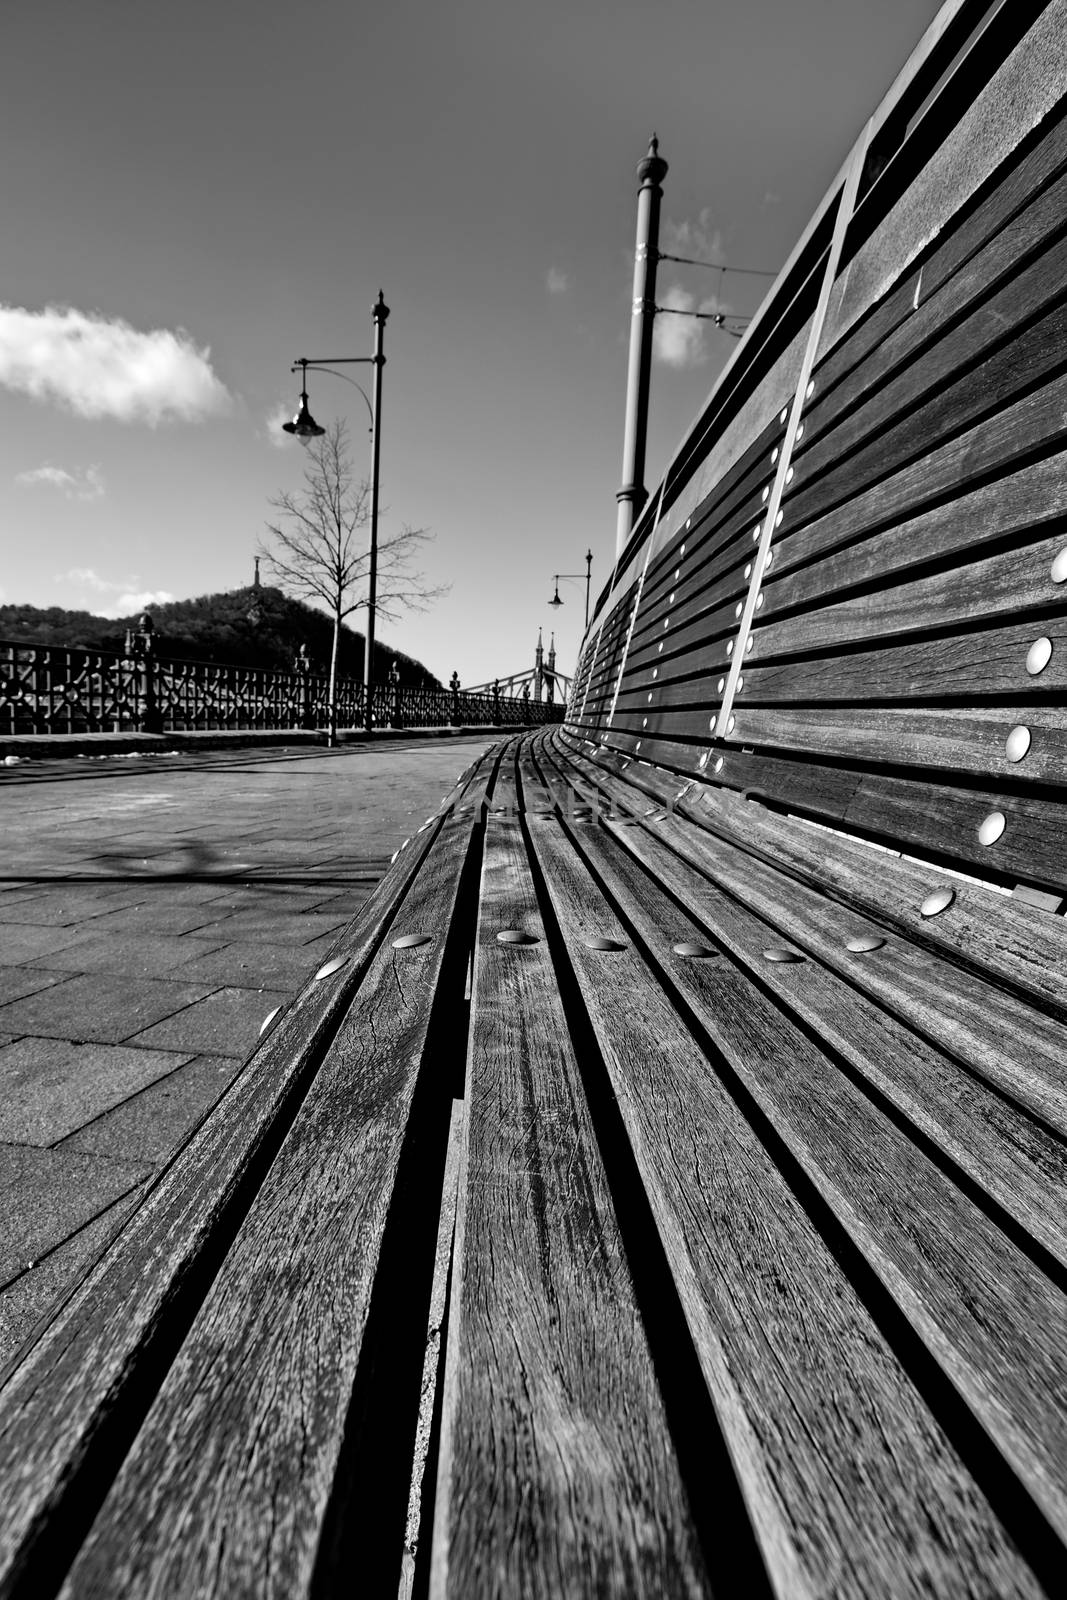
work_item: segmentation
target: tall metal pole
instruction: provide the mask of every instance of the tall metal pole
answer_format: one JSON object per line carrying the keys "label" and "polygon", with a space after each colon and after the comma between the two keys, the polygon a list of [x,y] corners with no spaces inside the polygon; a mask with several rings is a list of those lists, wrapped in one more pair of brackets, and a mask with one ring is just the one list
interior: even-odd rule
{"label": "tall metal pole", "polygon": [[587,568],[586,579],[585,614],[585,630],[588,630],[589,619],[590,597],[591,571],[592,553],[591,549],[587,549],[586,564]]}
{"label": "tall metal pole", "polygon": [[658,155],[658,140],[653,134],[647,155],[637,168],[639,180],[637,225],[621,488],[616,493],[618,502],[616,548],[616,562],[621,556],[647,495],[643,481],[644,473],[658,249],[659,210],[662,193],[660,185],[668,170],[668,163]]}
{"label": "tall metal pole", "polygon": [[374,655],[377,577],[377,544],[382,388],[382,374],[386,359],[383,353],[383,328],[389,312],[381,289],[373,310],[375,336],[373,361],[375,368],[373,419],[374,423],[369,554],[368,608],[365,641],[364,689],[365,693],[365,729],[370,732],[373,726],[373,659]]}

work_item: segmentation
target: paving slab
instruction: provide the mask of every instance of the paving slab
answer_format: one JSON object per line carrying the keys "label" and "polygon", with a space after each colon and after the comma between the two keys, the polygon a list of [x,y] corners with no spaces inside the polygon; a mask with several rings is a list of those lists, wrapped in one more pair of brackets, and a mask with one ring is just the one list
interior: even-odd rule
{"label": "paving slab", "polygon": [[56,927],[10,923],[0,915],[0,966],[25,964],[44,960],[57,951],[65,948],[81,937],[78,927]]}
{"label": "paving slab", "polygon": [[68,982],[0,1007],[0,1029],[9,1033],[39,1035],[63,1040],[120,1043],[159,1021],[205,997],[211,990],[211,984],[187,985],[160,978],[150,979],[95,973],[71,977]]}
{"label": "paving slab", "polygon": [[133,1036],[130,1042],[144,1047],[220,1054],[243,1060],[255,1044],[264,1019],[275,1007],[283,1005],[292,997],[293,990],[226,987]]}
{"label": "paving slab", "polygon": [[0,1364],[12,1358],[22,1344],[28,1342],[50,1314],[54,1313],[57,1300],[91,1269],[141,1199],[144,1183],[138,1184],[58,1245],[42,1253],[35,1265],[12,1280],[0,1295]]}
{"label": "paving slab", "polygon": [[0,1065],[6,1060],[0,1138],[49,1141],[0,1144],[0,1262],[13,1281],[0,1294],[0,1359],[93,1262],[152,1172],[168,1159],[229,1083],[258,1038],[263,1018],[292,997],[322,961],[402,844],[493,737],[355,746],[334,750],[253,750],[139,760],[38,761],[0,770]]}
{"label": "paving slab", "polygon": [[75,1044],[44,1037],[23,1037],[0,1049],[0,1142],[50,1147],[151,1083],[181,1067],[190,1057],[186,1054],[154,1049],[97,1044]]}
{"label": "paving slab", "polygon": [[113,1156],[158,1167],[164,1163],[206,1112],[215,1104],[241,1067],[239,1058],[203,1055],[193,1059],[71,1135],[61,1148]]}
{"label": "paving slab", "polygon": [[[109,937],[86,928],[76,940],[48,957],[53,974],[58,977],[69,977],[73,974],[95,972],[142,977],[173,977],[178,981],[197,982],[205,975],[188,971],[201,957],[226,947],[215,934],[200,938],[196,933],[175,936],[158,936],[129,934]],[[27,968],[0,969],[0,994],[5,971],[27,971]]]}
{"label": "paving slab", "polygon": [[18,967],[0,966],[0,1006],[69,979],[71,972],[26,966]]}
{"label": "paving slab", "polygon": [[0,1240],[0,1287],[34,1265],[41,1255],[68,1237],[149,1176],[149,1166],[78,1151],[58,1151],[0,1144],[0,1202],[4,1220]]}

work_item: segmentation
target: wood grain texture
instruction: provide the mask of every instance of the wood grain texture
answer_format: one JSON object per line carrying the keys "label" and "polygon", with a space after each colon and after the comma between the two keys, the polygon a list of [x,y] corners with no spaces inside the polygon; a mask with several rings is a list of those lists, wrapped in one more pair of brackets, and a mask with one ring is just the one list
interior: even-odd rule
{"label": "wood grain texture", "polygon": [[[708,1592],[703,1562],[692,1527],[561,1002],[519,827],[491,814],[486,841],[468,1064],[468,1138],[462,1159],[431,1592],[434,1596],[547,1595],[663,1593],[694,1595]],[[540,940],[533,946],[501,945],[496,932],[518,927]]]}
{"label": "wood grain texture", "polygon": [[[795,567],[779,575],[777,558],[764,583],[768,615],[800,608],[826,607],[835,593],[860,586],[872,586],[905,575],[911,569],[935,563],[953,563],[953,571],[967,582],[967,571],[960,572],[965,560],[980,561],[988,545],[1011,538],[1018,540],[1063,517],[1065,465],[1062,455],[1055,455],[970,490],[961,484],[961,495],[891,527],[882,527],[873,535],[799,569]],[[774,635],[768,632],[760,639],[761,653],[770,651]],[[848,613],[838,613],[835,621],[848,624]],[[978,595],[978,606],[984,606],[985,595]],[[788,540],[781,551],[789,552]]]}
{"label": "wood grain texture", "polygon": [[[343,1439],[357,1453],[375,1448],[349,1413],[404,1142],[420,1073],[442,1073],[443,1060],[426,1058],[427,1029],[471,832],[459,819],[446,823],[420,868],[393,932],[426,932],[430,945],[396,951],[388,939],[375,955],[311,1088],[73,1566],[63,1595],[99,1593],[287,1597],[308,1594]],[[407,1486],[396,1532],[398,1572]],[[411,1393],[417,1395],[421,1371],[411,1372]]]}
{"label": "wood grain texture", "polygon": [[[1034,145],[1013,159],[982,199],[941,235],[919,265],[910,267],[905,277],[820,361],[816,369],[817,392],[827,392],[912,314],[917,294],[921,300],[930,297],[966,265],[980,249],[1045,190],[1067,164],[1067,118],[1061,113],[1050,118],[1047,130]],[[834,324],[834,308],[846,286],[840,279],[832,299],[828,325]]]}
{"label": "wood grain texture", "polygon": [[[1017,705],[979,709],[941,710],[881,708],[876,711],[836,709],[811,710],[776,707],[769,711],[750,708],[746,702],[750,680],[747,676],[743,700],[735,703],[736,726],[732,738],[745,745],[834,756],[898,767],[909,766],[946,773],[967,773],[1021,785],[1040,783],[1061,787],[1067,784],[1067,712],[1063,708]],[[1021,761],[1010,761],[1005,751],[1009,734],[1017,726],[1026,726],[1032,736],[1029,750]]]}
{"label": "wood grain texture", "polygon": [[[1008,550],[935,572],[910,582],[875,590],[783,621],[776,632],[760,637],[760,655],[789,654],[859,641],[872,642],[883,637],[996,620],[1015,620],[1031,612],[1067,609],[1062,587],[1051,581],[1053,559],[1067,546],[1067,532],[1061,530],[1047,538],[1019,544]],[[767,589],[762,614],[773,628],[779,594]],[[1067,462],[1061,463],[1061,473],[1067,471]]]}
{"label": "wood grain texture", "polygon": [[[761,705],[836,701],[847,705],[875,701],[892,706],[916,701],[937,702],[966,707],[991,702],[1039,702],[1043,697],[1061,701],[1067,682],[1067,617],[1045,614],[1023,624],[900,641],[888,647],[793,660],[778,666],[761,662],[761,630],[755,630],[753,651],[746,661],[746,692]],[[1032,677],[1025,668],[1029,649],[1038,637],[1048,637],[1053,649],[1048,663],[1040,674]]]}
{"label": "wood grain texture", "polygon": [[[1031,1582],[962,1461],[938,1428],[852,1285],[702,1050],[681,1021],[663,985],[555,822],[537,819],[532,825],[534,843],[699,1357],[777,1594],[917,1595],[937,1587],[944,1537],[978,1587],[993,1581],[1025,1594]],[[669,953],[671,937],[685,937],[689,920],[677,917],[657,927],[656,955],[671,973],[685,961]],[[585,941],[599,933],[622,943],[619,952],[593,951]]]}
{"label": "wood grain texture", "polygon": [[956,896],[950,908],[933,919],[922,918],[919,907],[929,893],[947,881],[939,872],[861,841],[770,810],[718,785],[693,779],[683,780],[657,768],[629,761],[623,773],[624,756],[607,752],[595,756],[572,741],[563,729],[553,730],[542,743],[564,783],[570,779],[610,794],[624,778],[626,788],[676,812],[702,829],[791,874],[860,918],[870,917],[900,933],[920,950],[948,956],[965,970],[993,977],[996,982],[1067,1016],[1067,921],[972,883],[950,880]]}
{"label": "wood grain texture", "polygon": [[[810,1028],[970,1176],[974,1183],[1063,1265],[1067,1265],[1067,1220],[1060,1205],[1067,1192],[1067,1155],[1062,1137],[1037,1124],[1020,1106],[1053,1107],[1062,1131],[1067,1109],[1067,1025],[1053,1021],[897,939],[869,921],[860,924],[821,897],[728,846],[709,840],[703,850],[696,849],[684,822],[657,814],[625,834],[625,842],[660,885],[677,898]],[[762,953],[769,943],[784,943],[809,957],[799,965],[767,963]],[[846,950],[846,939],[859,931],[886,939],[883,949],[861,957]]]}
{"label": "wood grain texture", "polygon": [[993,174],[1000,172],[1029,132],[1040,125],[1063,97],[1064,0],[1052,0],[943,142],[933,153],[915,180],[850,263],[837,295],[832,299],[821,344],[824,351],[836,344],[871,306],[876,305]]}
{"label": "wood grain texture", "polygon": [[[1063,1383],[1062,1353],[1067,1335],[1067,1309],[1062,1296],[940,1168],[901,1132],[732,960],[680,962],[671,977],[713,1044],[755,1100],[944,1373],[982,1424],[1053,1527],[1067,1533],[1067,1413],[1049,1405]],[[651,875],[634,864],[633,892],[626,896],[627,917],[648,947],[662,948],[665,928],[676,929],[680,914]],[[615,846],[597,828],[584,835],[583,847],[615,898],[621,871]],[[691,937],[707,936],[707,925],[693,920]]]}
{"label": "wood grain texture", "polygon": [[[1031,301],[1024,286],[1031,272],[1038,283],[1047,284],[1062,274],[1063,256],[1052,244],[1052,263],[1042,259],[1063,227],[1067,207],[1067,177],[1059,177],[1042,192],[939,288],[916,282],[910,314],[879,343],[869,348],[863,361],[831,388],[820,382],[805,417],[805,436],[793,457],[799,477],[805,460],[820,440],[835,428],[851,426],[846,420],[861,409],[883,388],[928,352],[941,380],[960,362],[971,359],[975,345],[996,339],[1011,323],[1013,306]],[[953,328],[971,318],[979,320],[969,336],[961,325],[957,338],[951,336]]]}
{"label": "wood grain texture", "polygon": [[[719,776],[724,784],[874,835],[900,848],[925,850],[994,878],[1006,873],[1039,887],[1060,888],[1067,886],[1067,863],[1063,855],[1063,804],[1007,791],[962,789],[951,784],[888,776],[729,749]],[[999,838],[989,846],[979,842],[978,831],[983,820],[993,812],[1003,812],[1007,825]]]}
{"label": "wood grain texture", "polygon": [[6,1513],[0,1525],[0,1595],[36,1593],[40,1568],[71,1559],[84,1503],[103,1493],[92,1476],[99,1449],[114,1450],[114,1439],[139,1425],[144,1387],[160,1380],[159,1364],[174,1320],[191,1316],[188,1293],[203,1294],[196,1285],[246,1206],[245,1188],[278,1125],[285,1126],[319,1061],[321,1041],[335,1030],[388,923],[405,896],[436,834],[433,829],[415,837],[373,892],[335,948],[347,955],[348,965],[335,981],[306,987],[259,1044],[241,1073],[163,1173],[117,1239],[60,1309],[41,1337],[6,1379],[0,1395],[0,1488]]}
{"label": "wood grain texture", "polygon": [[[975,363],[952,381],[941,381],[930,356],[885,389],[853,419],[846,438],[840,427],[811,451],[784,506],[785,525],[793,528],[815,519],[993,414],[1030,390],[1060,374],[1067,359],[1067,304],[1061,302],[1010,336],[983,359],[977,342],[984,329],[971,330],[976,343]],[[1051,291],[1032,287],[1035,300]],[[1000,328],[986,312],[981,321]]]}
{"label": "wood grain texture", "polygon": [[1067,437],[1067,378],[1055,378],[946,442],[929,449],[919,460],[910,463],[800,528],[792,517],[787,515],[780,539],[776,537],[774,582],[779,581],[784,573],[850,543],[893,526],[914,513],[966,491],[971,483],[989,475],[1002,475],[1027,454],[1050,451]]}

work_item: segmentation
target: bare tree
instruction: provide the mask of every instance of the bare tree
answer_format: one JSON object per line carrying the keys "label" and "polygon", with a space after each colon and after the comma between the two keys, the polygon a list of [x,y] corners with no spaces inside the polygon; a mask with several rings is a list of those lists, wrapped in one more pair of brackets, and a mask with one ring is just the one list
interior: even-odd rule
{"label": "bare tree", "polygon": [[[309,448],[303,488],[295,493],[284,492],[269,502],[279,521],[266,523],[274,545],[261,543],[258,550],[280,586],[300,597],[324,602],[334,621],[329,678],[329,742],[335,744],[337,667],[341,625],[345,617],[368,604],[369,556],[365,531],[370,519],[370,480],[356,480],[350,459],[347,424],[339,418]],[[429,586],[412,564],[422,546],[434,537],[428,530],[407,527],[378,540],[376,614],[394,622],[403,610],[424,610],[448,588]]]}

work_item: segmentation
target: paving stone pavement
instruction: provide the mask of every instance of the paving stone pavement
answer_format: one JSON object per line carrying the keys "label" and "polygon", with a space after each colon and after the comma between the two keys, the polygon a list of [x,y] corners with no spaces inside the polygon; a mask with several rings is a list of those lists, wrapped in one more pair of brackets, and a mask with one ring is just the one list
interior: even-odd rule
{"label": "paving stone pavement", "polygon": [[454,738],[400,744],[182,755],[163,759],[54,760],[0,769],[0,1363],[15,1351],[53,1304],[83,1276],[129,1214],[154,1175],[228,1085],[255,1043],[264,1016],[298,991],[383,873],[393,852],[437,806],[458,775],[490,741]]}

